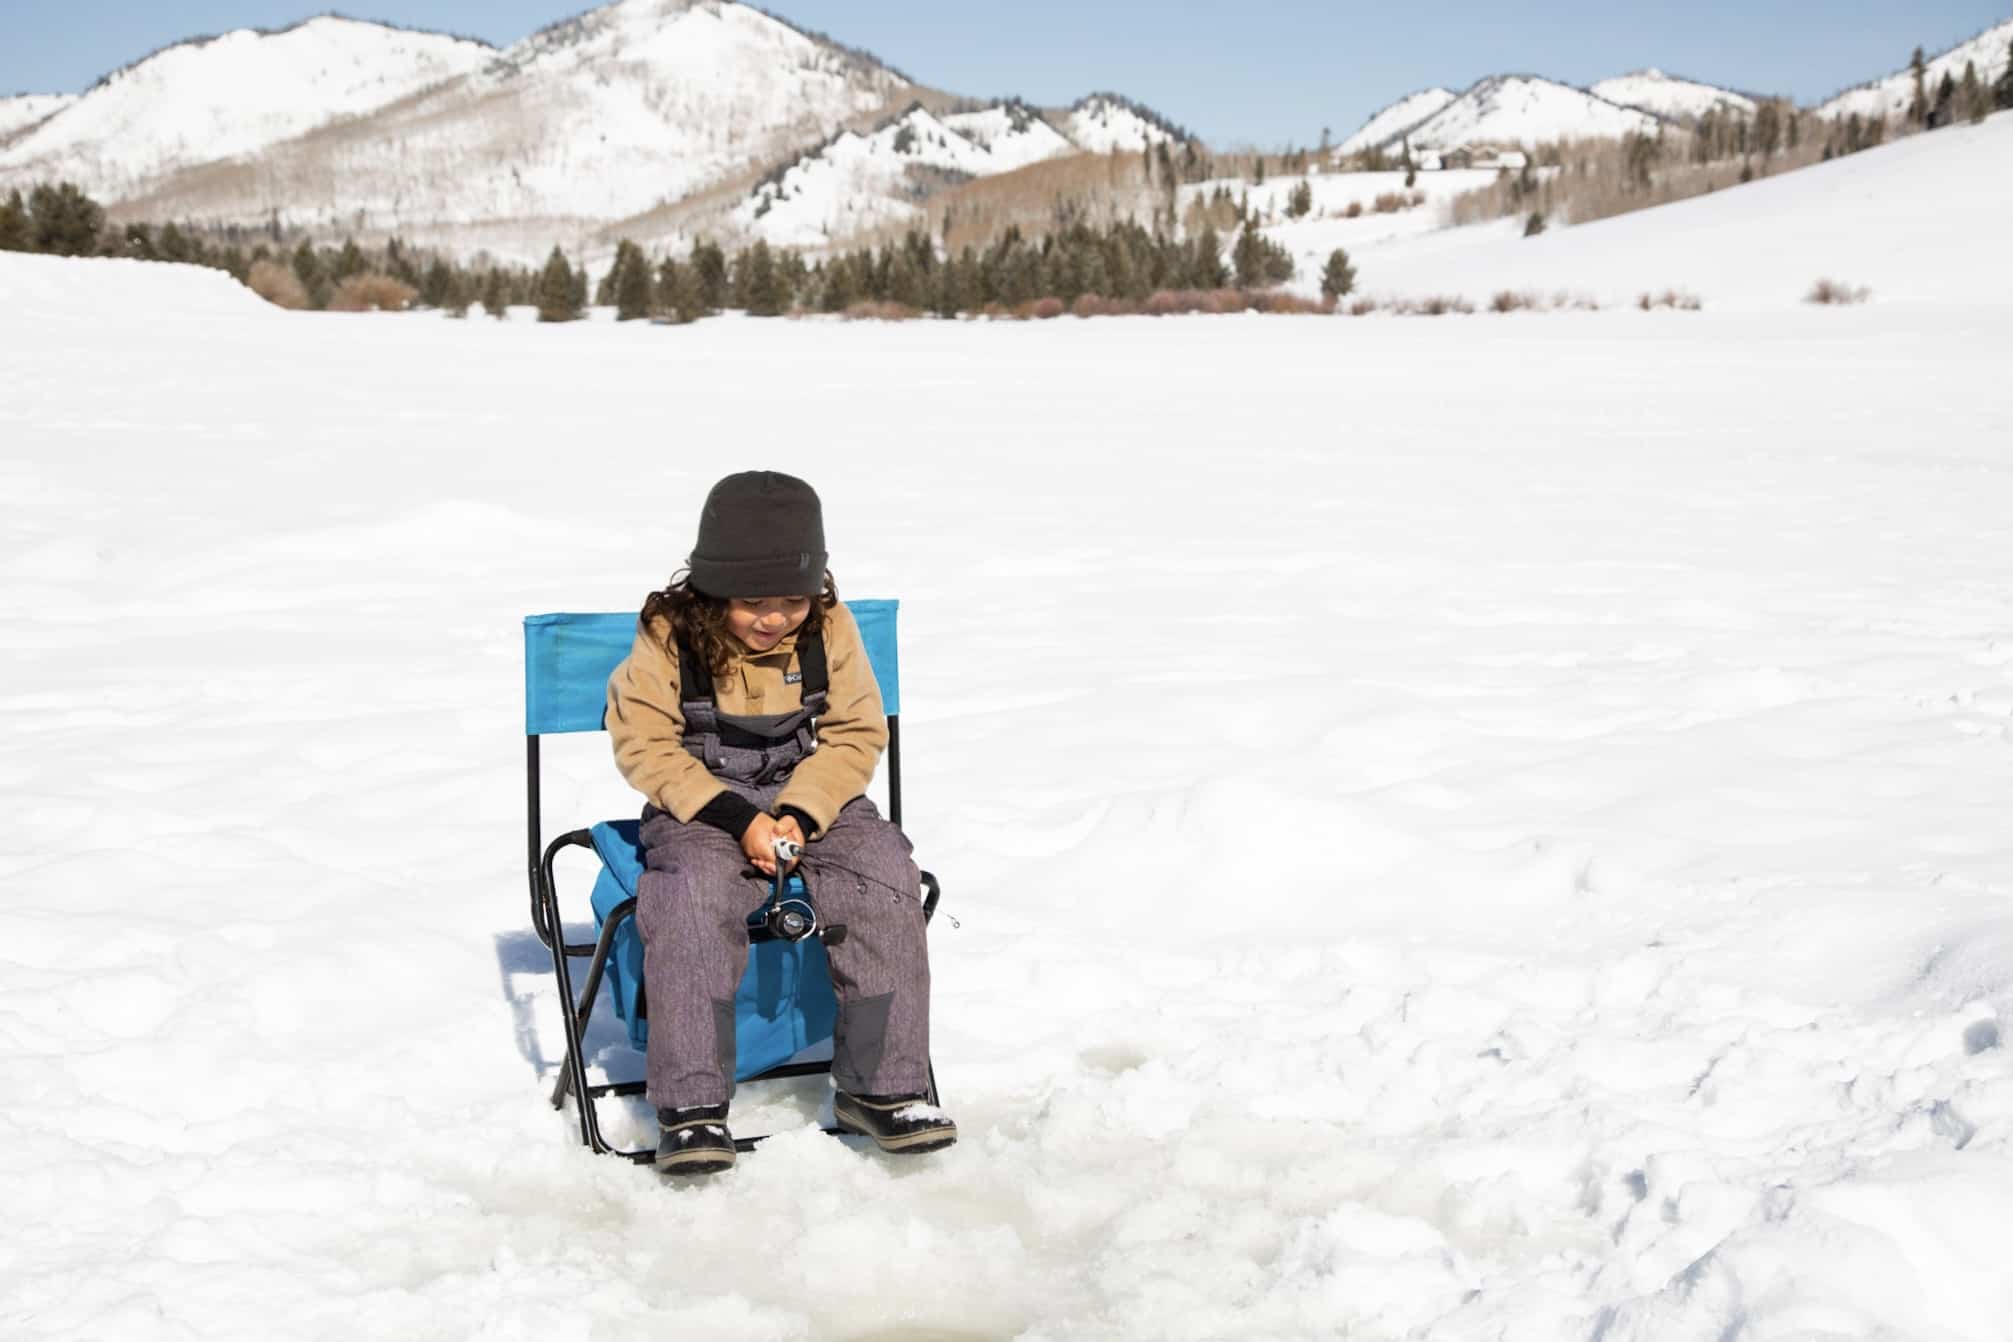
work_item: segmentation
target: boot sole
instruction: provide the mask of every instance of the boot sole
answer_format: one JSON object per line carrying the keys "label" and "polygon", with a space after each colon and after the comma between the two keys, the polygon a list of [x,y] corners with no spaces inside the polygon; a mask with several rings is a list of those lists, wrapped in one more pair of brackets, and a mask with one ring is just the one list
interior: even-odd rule
{"label": "boot sole", "polygon": [[729,1151],[704,1150],[683,1152],[656,1158],[653,1163],[659,1173],[671,1176],[693,1176],[720,1173],[732,1168],[735,1163],[735,1152]]}
{"label": "boot sole", "polygon": [[834,1117],[838,1127],[846,1132],[868,1138],[882,1150],[894,1154],[922,1154],[943,1149],[955,1143],[958,1135],[955,1125],[906,1135],[882,1136],[860,1122],[850,1119],[846,1111],[835,1108]]}

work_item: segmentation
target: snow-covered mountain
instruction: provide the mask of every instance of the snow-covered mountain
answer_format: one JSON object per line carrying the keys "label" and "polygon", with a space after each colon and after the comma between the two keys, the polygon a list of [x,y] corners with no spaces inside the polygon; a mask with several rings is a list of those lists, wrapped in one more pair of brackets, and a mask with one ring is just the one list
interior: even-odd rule
{"label": "snow-covered mountain", "polygon": [[1376,113],[1356,132],[1341,143],[1336,152],[1340,155],[1348,155],[1384,146],[1403,139],[1409,132],[1447,107],[1459,96],[1448,89],[1435,87],[1405,96]]}
{"label": "snow-covered mountain", "polygon": [[[1989,87],[2008,67],[2009,47],[2013,47],[2013,20],[2005,21],[1925,62],[1927,94],[1932,101],[1945,74],[1960,84],[1967,64],[1974,65],[1979,79]],[[1827,118],[1843,118],[1855,113],[1863,117],[1882,115],[1892,120],[1906,115],[1915,94],[1913,73],[1905,68],[1883,78],[1846,90],[1816,108],[1817,115]]]}
{"label": "snow-covered mountain", "polygon": [[1654,133],[1662,123],[1655,115],[1616,104],[1587,91],[1541,77],[1526,75],[1501,75],[1483,79],[1406,132],[1394,133],[1374,143],[1392,149],[1404,138],[1416,150],[1445,150],[1469,146],[1533,144],[1567,138],[1613,138],[1631,132]]}
{"label": "snow-covered mountain", "polygon": [[1758,108],[1755,98],[1722,87],[1673,76],[1653,67],[1597,82],[1588,91],[1609,102],[1677,121],[1695,120],[1710,112],[1752,117]]}
{"label": "snow-covered mountain", "polygon": [[366,115],[427,88],[476,70],[496,57],[495,49],[476,41],[324,15],[280,31],[241,30],[173,45],[110,75],[0,153],[0,176],[75,180],[88,191],[114,197],[132,192],[160,175],[261,151],[335,121]]}
{"label": "snow-covered mountain", "polygon": [[1183,133],[1155,113],[1115,94],[1100,93],[1090,95],[1073,105],[1061,119],[1062,132],[1081,150],[1092,153],[1137,152],[1151,145],[1177,142],[1185,138]]}
{"label": "snow-covered mountain", "polygon": [[76,101],[75,95],[53,95],[27,94],[0,98],[0,146],[4,146],[10,138],[20,135]]}
{"label": "snow-covered mountain", "polygon": [[[622,234],[647,242],[674,240],[737,218],[773,241],[840,238],[848,224],[900,220],[935,186],[1083,151],[1136,150],[1180,133],[1153,113],[1115,94],[1097,94],[1047,114],[1014,102],[974,107],[921,87],[874,59],[731,0],[617,0],[498,51],[483,44],[337,18],[315,19],[279,33],[246,31],[180,44],[129,67],[0,150],[0,187],[68,177],[128,216],[305,228],[325,236],[399,234],[413,241],[534,262],[554,243],[597,251]],[[892,121],[920,97],[950,112]]]}
{"label": "snow-covered mountain", "polygon": [[917,103],[895,119],[867,133],[844,131],[760,184],[731,214],[738,231],[783,246],[818,250],[874,230],[919,218],[922,200],[937,186],[1012,169],[1078,150],[1038,116],[1015,104],[938,118]]}

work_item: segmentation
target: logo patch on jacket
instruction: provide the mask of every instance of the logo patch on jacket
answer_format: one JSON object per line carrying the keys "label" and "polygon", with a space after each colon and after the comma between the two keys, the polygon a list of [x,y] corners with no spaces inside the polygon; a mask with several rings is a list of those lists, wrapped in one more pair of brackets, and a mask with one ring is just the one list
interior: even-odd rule
{"label": "logo patch on jacket", "polygon": [[792,670],[785,673],[784,678],[784,683],[788,685],[800,684],[803,678],[801,670]]}

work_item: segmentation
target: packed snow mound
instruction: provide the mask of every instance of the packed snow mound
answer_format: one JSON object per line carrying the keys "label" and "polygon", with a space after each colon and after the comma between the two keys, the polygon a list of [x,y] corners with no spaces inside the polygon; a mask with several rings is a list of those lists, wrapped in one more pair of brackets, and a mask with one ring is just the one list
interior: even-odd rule
{"label": "packed snow mound", "polygon": [[1444,150],[1472,146],[1528,145],[1568,138],[1618,138],[1630,132],[1655,134],[1663,123],[1649,113],[1617,105],[1581,89],[1539,77],[1512,75],[1483,79],[1408,133],[1413,150]]}
{"label": "packed snow mound", "polygon": [[[2006,71],[2013,42],[2013,20],[2005,21],[1925,62],[1925,92],[1932,105],[1945,75],[1960,86],[1967,64],[1974,65],[1978,78],[1988,89]],[[1820,117],[1840,119],[1856,114],[1862,117],[1883,116],[1889,120],[1905,117],[1912,103],[1915,89],[1913,72],[1906,68],[1886,77],[1849,89],[1820,105],[1815,112]]]}
{"label": "packed snow mound", "polygon": [[1079,149],[1091,153],[1137,152],[1154,145],[1175,143],[1179,137],[1157,116],[1114,96],[1098,94],[1087,97],[1072,107],[1064,118],[1064,132]]}
{"label": "packed snow mound", "polygon": [[1753,116],[1758,109],[1754,98],[1718,86],[1679,78],[1652,67],[1595,83],[1589,91],[1598,97],[1621,106],[1633,108],[1676,121],[1694,121],[1711,112],[1721,115]]}
{"label": "packed snow mound", "polygon": [[1458,95],[1447,89],[1435,87],[1407,95],[1377,112],[1357,131],[1342,142],[1335,152],[1338,157],[1382,147],[1401,141],[1409,132],[1454,102]]}
{"label": "packed snow mound", "polygon": [[247,155],[339,119],[361,116],[430,86],[476,69],[496,54],[481,42],[324,15],[275,33],[245,29],[172,46],[107,77],[67,109],[0,154],[0,177],[74,180],[88,192],[115,197],[136,189],[143,180],[180,168]]}
{"label": "packed snow mound", "polygon": [[1360,283],[1367,291],[1397,295],[1459,293],[1481,302],[1504,290],[1589,295],[1611,305],[1671,289],[1693,293],[1715,308],[1796,306],[1821,277],[1871,290],[1874,302],[2013,303],[2013,268],[2005,263],[2006,220],[2013,217],[2013,177],[1999,167],[2013,161],[2013,114],[2000,113],[1978,126],[1961,125],[1888,143],[1883,147],[1672,204],[1523,239],[1509,226],[1451,230],[1420,241],[1418,249],[1359,259]]}
{"label": "packed snow mound", "polygon": [[155,325],[193,317],[256,317],[281,312],[224,272],[204,267],[118,258],[75,258],[0,251],[0,309],[27,319],[90,323]]}
{"label": "packed snow mound", "polygon": [[47,95],[30,94],[0,98],[0,146],[4,146],[9,138],[21,134],[77,101],[75,95]]}

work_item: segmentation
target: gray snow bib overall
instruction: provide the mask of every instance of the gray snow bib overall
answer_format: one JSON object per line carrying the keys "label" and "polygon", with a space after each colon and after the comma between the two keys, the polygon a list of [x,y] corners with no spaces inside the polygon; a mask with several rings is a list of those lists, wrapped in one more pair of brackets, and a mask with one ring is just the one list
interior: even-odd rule
{"label": "gray snow bib overall", "polygon": [[682,745],[714,776],[740,794],[766,805],[788,780],[798,764],[817,749],[816,723],[828,704],[829,675],[821,632],[812,632],[798,643],[801,708],[786,714],[758,715],[729,715],[719,710],[711,667],[691,649],[679,646],[681,712],[686,722]]}

